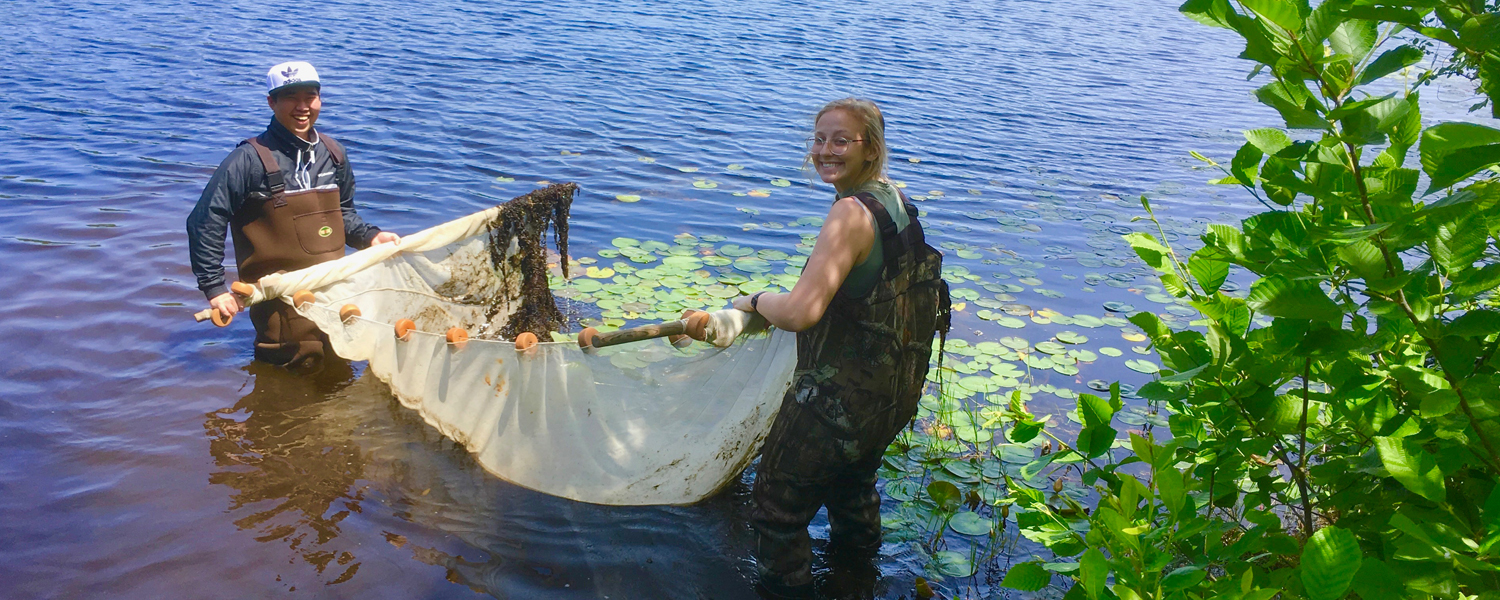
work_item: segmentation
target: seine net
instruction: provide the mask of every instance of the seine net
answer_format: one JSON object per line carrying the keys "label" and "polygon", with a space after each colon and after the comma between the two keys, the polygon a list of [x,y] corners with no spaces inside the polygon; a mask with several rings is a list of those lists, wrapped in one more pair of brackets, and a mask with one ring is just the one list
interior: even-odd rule
{"label": "seine net", "polygon": [[[550,231],[560,256],[566,256],[567,217],[575,186],[566,183],[539,190],[493,208],[403,238],[400,246],[381,245],[306,269],[263,277],[251,302],[278,297],[288,301],[300,290],[311,290],[314,299],[298,308],[329,336],[334,352],[345,359],[368,361],[369,370],[388,385],[399,401],[449,438],[465,446],[485,469],[504,479],[538,491],[585,502],[622,505],[687,504],[704,499],[734,480],[753,458],[778,409],[796,363],[795,335],[780,331],[742,336],[726,349],[699,342],[678,350],[662,339],[612,346],[586,355],[569,335],[552,333],[566,324],[547,287],[546,234]],[[529,330],[544,342],[529,350],[516,350],[514,336]],[[467,330],[470,340],[450,344],[445,333],[455,326]],[[397,338],[395,323],[409,318],[416,326],[403,340]],[[341,320],[342,308],[356,306],[360,315]]]}

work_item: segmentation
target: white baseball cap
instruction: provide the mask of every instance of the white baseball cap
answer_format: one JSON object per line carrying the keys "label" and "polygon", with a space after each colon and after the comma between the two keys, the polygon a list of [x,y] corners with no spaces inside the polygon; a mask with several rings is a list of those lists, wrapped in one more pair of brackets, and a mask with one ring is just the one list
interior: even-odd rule
{"label": "white baseball cap", "polygon": [[320,81],[316,70],[310,63],[299,61],[282,62],[271,68],[267,73],[268,95],[293,86],[305,86],[309,85],[315,88],[320,88]]}

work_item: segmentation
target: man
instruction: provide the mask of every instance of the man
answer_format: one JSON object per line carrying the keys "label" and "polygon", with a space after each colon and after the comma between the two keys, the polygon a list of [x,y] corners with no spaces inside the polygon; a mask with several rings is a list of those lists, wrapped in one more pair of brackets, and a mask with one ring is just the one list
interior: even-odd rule
{"label": "man", "polygon": [[[263,134],[244,141],[219,165],[187,220],[191,264],[199,286],[221,318],[231,317],[243,308],[238,297],[227,290],[223,266],[225,231],[233,234],[238,280],[253,283],[268,274],[299,269],[344,256],[344,244],[360,250],[374,244],[399,242],[399,236],[365,223],[353,208],[355,180],[341,145],[314,127],[321,108],[320,80],[313,66],[305,62],[288,62],[273,66],[267,74],[267,102],[275,116]],[[255,358],[302,372],[319,371],[328,340],[312,322],[278,299],[248,308],[256,332]]]}

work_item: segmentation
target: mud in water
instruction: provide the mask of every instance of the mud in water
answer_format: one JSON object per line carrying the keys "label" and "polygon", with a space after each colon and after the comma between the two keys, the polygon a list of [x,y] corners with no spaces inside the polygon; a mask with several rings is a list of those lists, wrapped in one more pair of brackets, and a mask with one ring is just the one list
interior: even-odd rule
{"label": "mud in water", "polygon": [[[545,235],[549,228],[553,233],[553,244],[558,255],[568,256],[568,218],[577,183],[563,183],[536,190],[505,203],[500,214],[491,225],[488,243],[491,263],[500,279],[509,284],[504,292],[488,300],[490,318],[511,307],[516,307],[498,334],[505,339],[513,339],[522,332],[531,332],[543,340],[551,340],[550,332],[562,330],[567,320],[557,307],[548,283],[548,266]],[[560,261],[564,277],[568,276],[567,261]],[[517,250],[510,251],[513,241]]]}

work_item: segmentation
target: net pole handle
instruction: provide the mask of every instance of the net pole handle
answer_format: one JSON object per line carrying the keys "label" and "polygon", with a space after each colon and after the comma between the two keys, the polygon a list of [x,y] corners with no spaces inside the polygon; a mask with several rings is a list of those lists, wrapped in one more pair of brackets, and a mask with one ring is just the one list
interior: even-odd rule
{"label": "net pole handle", "polygon": [[[220,316],[219,312],[214,307],[196,312],[193,316],[196,322],[211,321],[216,327],[226,327],[233,321],[234,315],[230,315],[226,317]],[[231,292],[238,296],[242,304],[255,292],[254,288],[249,284],[239,281],[231,282],[230,288]]]}
{"label": "net pole handle", "polygon": [[594,348],[602,348],[615,345],[662,337],[687,334],[687,320],[679,320],[664,323],[647,325],[633,328],[609,332],[596,333],[590,340],[590,345]]}

